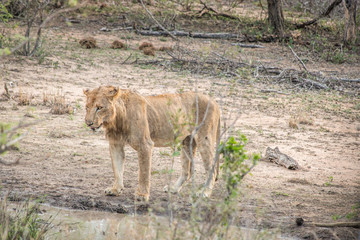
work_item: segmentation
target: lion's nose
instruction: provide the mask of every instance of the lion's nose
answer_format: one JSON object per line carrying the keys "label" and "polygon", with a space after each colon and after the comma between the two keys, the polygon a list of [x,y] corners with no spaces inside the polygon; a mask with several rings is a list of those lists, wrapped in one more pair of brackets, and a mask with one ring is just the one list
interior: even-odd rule
{"label": "lion's nose", "polygon": [[86,121],[86,123],[89,127],[90,126],[94,124],[92,121]]}

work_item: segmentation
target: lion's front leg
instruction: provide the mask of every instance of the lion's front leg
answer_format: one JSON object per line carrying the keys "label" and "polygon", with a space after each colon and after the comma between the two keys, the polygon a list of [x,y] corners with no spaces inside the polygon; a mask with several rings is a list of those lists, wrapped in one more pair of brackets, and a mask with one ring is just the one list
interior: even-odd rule
{"label": "lion's front leg", "polygon": [[145,140],[139,147],[137,150],[138,154],[139,166],[139,185],[137,191],[137,199],[140,200],[148,201],[149,199],[150,191],[150,187],[151,165],[151,161],[153,146],[153,142],[150,140]]}
{"label": "lion's front leg", "polygon": [[112,162],[112,166],[114,174],[115,180],[113,186],[105,189],[105,195],[114,196],[118,196],[124,187],[123,180],[124,167],[125,159],[124,144],[122,144],[116,143],[110,140],[110,147],[109,145],[110,154]]}

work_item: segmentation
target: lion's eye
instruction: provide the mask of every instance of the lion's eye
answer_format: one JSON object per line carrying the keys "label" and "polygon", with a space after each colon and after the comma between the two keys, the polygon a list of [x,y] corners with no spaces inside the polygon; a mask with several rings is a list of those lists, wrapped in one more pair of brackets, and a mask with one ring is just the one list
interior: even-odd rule
{"label": "lion's eye", "polygon": [[96,111],[98,111],[102,109],[104,107],[98,106],[96,109]]}

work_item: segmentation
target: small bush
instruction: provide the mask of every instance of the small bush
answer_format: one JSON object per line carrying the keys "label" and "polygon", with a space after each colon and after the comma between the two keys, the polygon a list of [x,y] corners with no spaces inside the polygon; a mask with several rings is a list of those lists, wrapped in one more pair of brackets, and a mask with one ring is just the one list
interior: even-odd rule
{"label": "small bush", "polygon": [[34,240],[38,240],[45,239],[45,235],[50,229],[51,221],[44,221],[39,218],[39,208],[41,200],[31,203],[29,199],[20,206],[21,207],[16,208],[15,212],[9,211],[7,199],[7,195],[5,198],[0,200],[0,239],[7,240],[13,239]]}

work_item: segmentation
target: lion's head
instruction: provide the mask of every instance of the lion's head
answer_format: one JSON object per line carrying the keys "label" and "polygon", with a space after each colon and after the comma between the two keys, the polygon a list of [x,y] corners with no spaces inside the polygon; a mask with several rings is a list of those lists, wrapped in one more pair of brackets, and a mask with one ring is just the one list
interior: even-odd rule
{"label": "lion's head", "polygon": [[114,122],[116,115],[116,99],[120,96],[120,92],[119,88],[111,86],[102,86],[92,90],[87,89],[83,91],[87,98],[86,103],[86,110],[85,123],[94,131],[102,126],[106,127]]}

